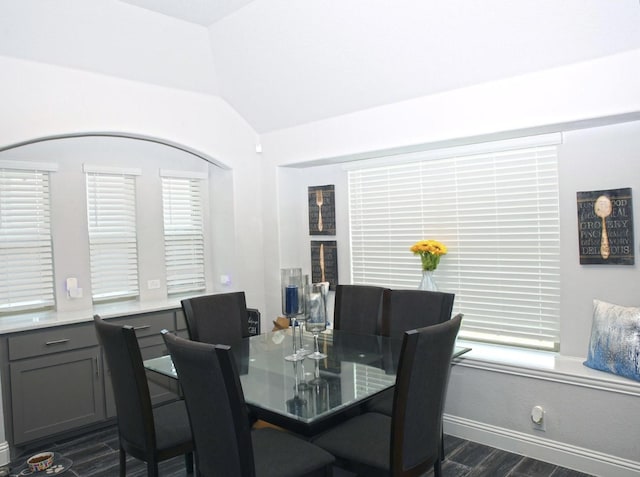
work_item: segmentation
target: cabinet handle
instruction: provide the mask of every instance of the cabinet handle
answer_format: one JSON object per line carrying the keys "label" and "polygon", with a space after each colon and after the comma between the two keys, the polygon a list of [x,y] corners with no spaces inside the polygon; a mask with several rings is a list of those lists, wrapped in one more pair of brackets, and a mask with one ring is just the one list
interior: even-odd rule
{"label": "cabinet handle", "polygon": [[138,326],[134,327],[134,331],[137,331],[147,329],[151,327],[151,325],[140,325],[142,326]]}
{"label": "cabinet handle", "polygon": [[50,345],[53,345],[65,343],[70,341],[70,339],[58,339],[60,340],[56,340],[48,341],[44,344],[48,346]]}
{"label": "cabinet handle", "polygon": [[94,359],[95,359],[96,369],[96,376],[99,377],[100,377],[100,366],[99,361],[97,356],[95,356]]}

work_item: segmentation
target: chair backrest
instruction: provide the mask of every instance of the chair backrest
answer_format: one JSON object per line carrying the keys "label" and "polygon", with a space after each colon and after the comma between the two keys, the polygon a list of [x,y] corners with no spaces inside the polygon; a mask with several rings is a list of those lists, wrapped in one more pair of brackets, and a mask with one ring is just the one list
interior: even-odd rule
{"label": "chair backrest", "polygon": [[380,334],[384,294],[387,289],[382,287],[362,285],[337,285],[335,293],[334,320],[333,327],[344,331],[363,334]]}
{"label": "chair backrest", "polygon": [[382,336],[401,337],[405,331],[411,330],[444,322],[451,318],[455,295],[450,293],[418,290],[388,290],[385,294],[384,298],[382,318]]}
{"label": "chair backrest", "polygon": [[440,457],[442,424],[442,417],[453,351],[462,316],[458,315],[447,322],[405,332],[394,394],[391,443],[391,463],[392,475],[420,475],[427,472]]}
{"label": "chair backrest", "polygon": [[231,475],[241,477],[254,477],[255,469],[249,421],[242,388],[229,346],[195,342],[181,338],[164,330],[163,336],[177,372],[183,392],[193,434],[197,463],[196,467],[203,477],[222,475]]}
{"label": "chair backrest", "polygon": [[119,433],[124,440],[142,449],[156,449],[155,431],[151,400],[142,358],[136,336],[133,327],[120,325],[107,322],[95,314],[94,321],[97,335],[104,352],[109,369],[116,407]]}
{"label": "chair backrest", "polygon": [[202,296],[181,300],[190,339],[211,344],[224,344],[232,346],[238,343],[244,338],[249,337],[248,313],[244,291]]}

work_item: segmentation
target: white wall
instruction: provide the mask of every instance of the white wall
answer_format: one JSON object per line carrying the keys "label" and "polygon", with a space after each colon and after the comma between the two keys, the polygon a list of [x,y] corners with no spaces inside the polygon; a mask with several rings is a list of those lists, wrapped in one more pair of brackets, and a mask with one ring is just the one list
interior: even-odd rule
{"label": "white wall", "polygon": [[634,248],[636,263],[632,266],[614,265],[604,266],[579,264],[577,209],[575,204],[577,191],[601,190],[630,187],[640,204],[640,162],[637,155],[640,150],[640,121],[618,125],[567,132],[559,151],[560,198],[561,208],[561,335],[561,350],[564,355],[585,356],[589,336],[592,299],[596,298],[624,305],[640,306],[640,256],[637,244],[640,231],[640,206],[634,207],[635,237]]}
{"label": "white wall", "polygon": [[313,161],[325,162],[333,159],[339,161],[362,157],[374,157],[382,151],[402,152],[413,148],[431,148],[435,144],[457,144],[490,138],[502,138],[515,131],[514,135],[523,135],[517,131],[529,130],[532,134],[564,129],[563,124],[627,114],[639,115],[640,109],[640,90],[637,86],[637,79],[640,75],[640,49],[604,58],[492,82],[383,106],[274,132],[261,136],[264,154],[277,164],[301,164]]}

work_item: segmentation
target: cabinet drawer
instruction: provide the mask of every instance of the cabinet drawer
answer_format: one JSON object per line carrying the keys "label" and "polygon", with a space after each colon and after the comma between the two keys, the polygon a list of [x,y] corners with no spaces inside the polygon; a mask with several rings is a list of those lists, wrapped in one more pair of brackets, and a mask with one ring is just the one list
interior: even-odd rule
{"label": "cabinet drawer", "polygon": [[97,346],[98,342],[93,323],[88,324],[82,324],[67,326],[60,326],[34,331],[30,331],[12,335],[8,339],[9,359],[14,360],[71,350],[84,348],[93,346]]}
{"label": "cabinet drawer", "polygon": [[107,320],[108,322],[131,326],[135,329],[137,338],[155,335],[159,335],[162,329],[166,329],[173,331],[175,327],[174,314],[171,310],[170,312],[154,313],[117,318]]}

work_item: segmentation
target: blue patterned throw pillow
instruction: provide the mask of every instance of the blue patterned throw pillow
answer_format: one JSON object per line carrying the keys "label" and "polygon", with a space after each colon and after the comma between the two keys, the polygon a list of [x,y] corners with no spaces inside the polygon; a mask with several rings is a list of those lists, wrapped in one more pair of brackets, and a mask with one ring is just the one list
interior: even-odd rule
{"label": "blue patterned throw pillow", "polygon": [[591,368],[608,372],[640,381],[640,308],[634,307],[627,307],[594,300],[594,308],[593,319],[588,356],[584,364]]}

